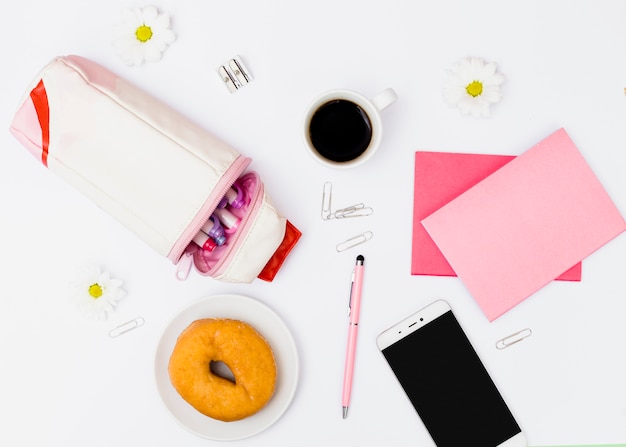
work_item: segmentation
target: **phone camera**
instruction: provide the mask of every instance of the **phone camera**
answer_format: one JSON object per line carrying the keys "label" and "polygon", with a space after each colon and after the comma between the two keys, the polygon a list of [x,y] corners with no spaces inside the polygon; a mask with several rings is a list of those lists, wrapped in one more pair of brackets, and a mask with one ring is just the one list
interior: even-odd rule
{"label": "phone camera", "polygon": [[423,321],[424,320],[423,317],[420,317],[420,321]]}

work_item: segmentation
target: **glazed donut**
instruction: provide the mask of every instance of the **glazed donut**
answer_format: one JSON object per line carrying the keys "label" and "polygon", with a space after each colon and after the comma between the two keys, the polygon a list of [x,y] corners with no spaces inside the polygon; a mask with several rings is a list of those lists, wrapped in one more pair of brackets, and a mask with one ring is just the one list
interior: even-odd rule
{"label": "glazed donut", "polygon": [[[227,422],[239,420],[254,414],[266,405],[274,393],[277,372],[273,352],[267,341],[250,325],[242,321],[230,319],[201,319],[193,322],[181,333],[177,340],[169,361],[168,370],[171,382],[179,395],[200,413],[215,419]],[[234,382],[211,371],[211,362],[222,362],[228,367],[234,376]]]}

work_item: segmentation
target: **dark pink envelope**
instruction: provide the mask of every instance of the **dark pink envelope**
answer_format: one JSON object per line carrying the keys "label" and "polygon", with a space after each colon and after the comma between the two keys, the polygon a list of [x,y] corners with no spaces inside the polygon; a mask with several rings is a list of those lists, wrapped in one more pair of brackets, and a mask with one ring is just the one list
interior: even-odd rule
{"label": "dark pink envelope", "polygon": [[[421,222],[425,218],[515,158],[514,156],[417,151],[415,155],[414,196],[412,254],[411,275],[456,276],[454,271],[424,227]],[[582,264],[580,262],[555,279],[570,281],[581,281]]]}

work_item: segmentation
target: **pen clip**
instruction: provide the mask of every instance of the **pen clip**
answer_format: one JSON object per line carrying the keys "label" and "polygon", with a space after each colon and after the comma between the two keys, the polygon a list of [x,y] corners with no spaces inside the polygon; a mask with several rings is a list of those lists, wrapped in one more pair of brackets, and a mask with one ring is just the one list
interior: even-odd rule
{"label": "pen clip", "polygon": [[351,315],[352,307],[352,299],[354,286],[355,276],[355,269],[352,270],[349,295],[348,308],[348,317],[352,316]]}

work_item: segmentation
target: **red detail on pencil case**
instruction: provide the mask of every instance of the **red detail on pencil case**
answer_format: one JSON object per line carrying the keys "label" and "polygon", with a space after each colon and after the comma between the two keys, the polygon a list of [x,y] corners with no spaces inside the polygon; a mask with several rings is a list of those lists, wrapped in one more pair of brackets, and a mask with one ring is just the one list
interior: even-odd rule
{"label": "red detail on pencil case", "polygon": [[42,80],[40,80],[37,86],[30,92],[30,96],[36,111],[42,134],[42,147],[41,162],[47,167],[48,150],[49,142],[49,108],[47,94]]}
{"label": "red detail on pencil case", "polygon": [[281,244],[267,263],[257,277],[262,280],[270,282],[273,280],[288,255],[300,238],[302,234],[291,222],[287,220],[286,225],[285,235]]}

